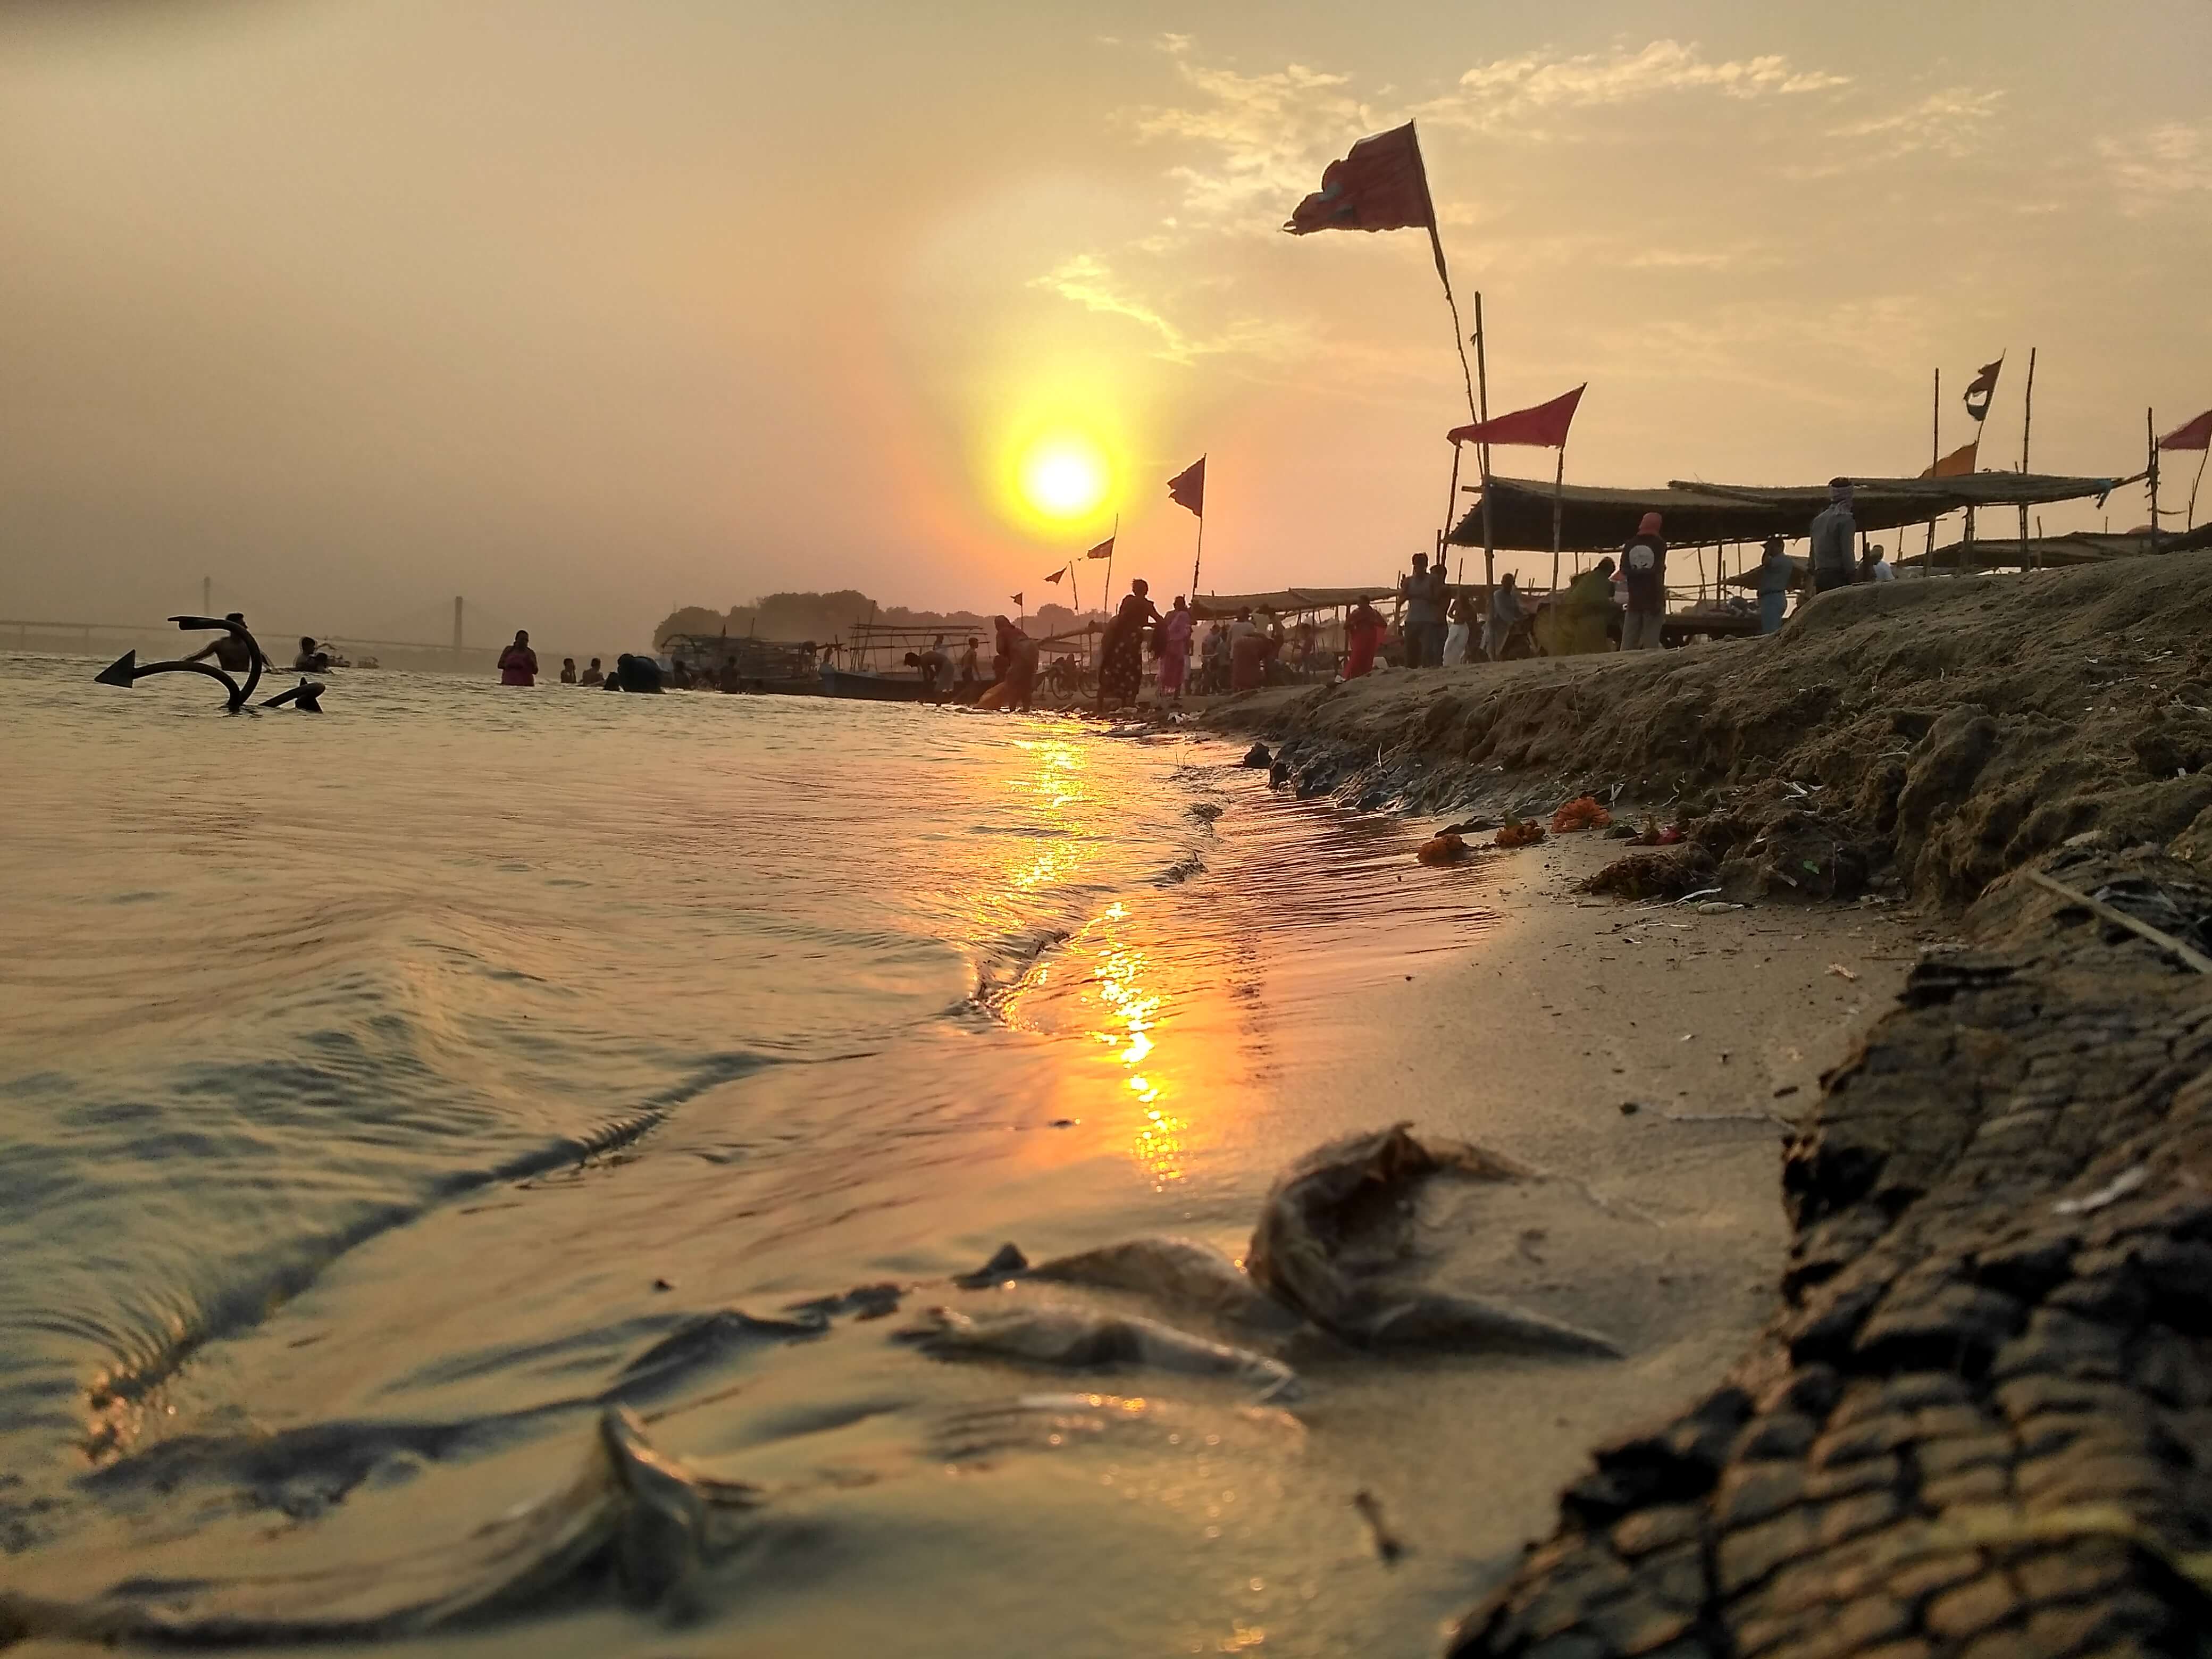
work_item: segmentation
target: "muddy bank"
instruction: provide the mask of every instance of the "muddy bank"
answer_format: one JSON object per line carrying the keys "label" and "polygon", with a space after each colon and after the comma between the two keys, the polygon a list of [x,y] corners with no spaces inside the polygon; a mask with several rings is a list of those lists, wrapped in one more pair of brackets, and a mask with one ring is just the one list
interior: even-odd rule
{"label": "muddy bank", "polygon": [[[2212,979],[2186,953],[2212,945],[2212,603],[2202,588],[2212,562],[2193,556],[1998,581],[1897,585],[1829,595],[1772,640],[1675,653],[1420,673],[1320,692],[1263,694],[1210,716],[1273,744],[1279,787],[1419,812],[1515,818],[1593,792],[1632,823],[1680,829],[1681,843],[1652,857],[1765,901],[1850,898],[1872,887],[1951,913],[1966,945],[1923,961],[1784,1148],[1780,1188],[1792,1235],[1777,1313],[1724,1382],[1667,1422],[1608,1442],[1562,1497],[1556,1530],[1450,1639],[1455,1656],[2197,1653],[2212,1615]],[[2039,873],[2103,902],[2101,910],[2050,889]],[[2117,923],[2114,910],[2166,936],[2165,944]]]}
{"label": "muddy bank", "polygon": [[1261,692],[1209,712],[1209,725],[1260,735],[1276,747],[1286,788],[1423,813],[1542,814],[1582,793],[1683,826],[1744,896],[1835,897],[1884,884],[1947,905],[1968,902],[2001,873],[2092,830],[2108,830],[2126,843],[2182,836],[2212,802],[2212,554],[2191,554],[2014,579],[1900,582],[1826,595],[1771,638],[1666,652],[1385,674],[1344,687]]}
{"label": "muddy bank", "polygon": [[[1669,1423],[1604,1446],[1563,1498],[1557,1534],[1527,1556],[1510,1584],[1463,1622],[1453,1655],[1850,1655],[2193,1653],[2211,1614],[2203,1556],[2212,1526],[2212,981],[2156,945],[2014,874],[1998,882],[1966,918],[1972,949],[1933,958],[1911,974],[1899,1006],[1829,1081],[1813,1124],[1786,1149],[1783,1188],[1795,1231],[1778,1314],[1727,1381]],[[2206,871],[2150,852],[2122,858],[2081,848],[2053,861],[2059,880],[2200,944],[2212,924]]]}

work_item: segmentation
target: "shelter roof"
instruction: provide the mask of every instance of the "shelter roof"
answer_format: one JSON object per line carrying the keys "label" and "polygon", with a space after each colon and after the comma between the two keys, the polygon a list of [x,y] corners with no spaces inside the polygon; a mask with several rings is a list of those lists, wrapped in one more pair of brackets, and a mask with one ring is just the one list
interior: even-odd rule
{"label": "shelter roof", "polygon": [[[1828,500],[1828,486],[1751,487],[1673,480],[1663,487],[1620,489],[1572,484],[1558,489],[1561,548],[1577,552],[1616,548],[1633,534],[1644,513],[1658,512],[1668,542],[1679,545],[1762,540],[1771,534],[1800,538]],[[1984,471],[1951,478],[1854,478],[1854,517],[1861,530],[1879,531],[1923,522],[1961,508],[2041,504],[2102,496],[2131,479]],[[1489,483],[1494,546],[1508,550],[1547,551],[1552,548],[1555,487],[1548,482],[1493,477]],[[1480,499],[1451,533],[1455,546],[1481,546],[1484,534]]]}
{"label": "shelter roof", "polygon": [[1241,608],[1268,611],[1279,616],[1356,605],[1364,598],[1370,600],[1387,599],[1396,593],[1395,578],[1386,578],[1364,586],[1288,589],[1248,594],[1209,594],[1199,596],[1190,606],[1195,617],[1202,619],[1233,617]]}
{"label": "shelter roof", "polygon": [[[2043,567],[2098,564],[2122,558],[2149,556],[2153,551],[2148,534],[2081,532],[2063,536],[2029,538],[2025,545],[2027,562]],[[1892,561],[1895,565],[1917,568],[1925,565],[1940,573],[1958,568],[1987,570],[2022,562],[2022,544],[2018,538],[1984,538],[1954,543],[1936,550],[1932,556],[1918,553]],[[2156,550],[2160,555],[2212,548],[2212,523],[2187,532],[2159,535]]]}

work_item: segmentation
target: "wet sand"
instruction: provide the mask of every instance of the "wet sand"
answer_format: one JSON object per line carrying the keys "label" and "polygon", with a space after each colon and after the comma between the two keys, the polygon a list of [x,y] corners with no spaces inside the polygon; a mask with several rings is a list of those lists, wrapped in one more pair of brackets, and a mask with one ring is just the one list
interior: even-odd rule
{"label": "wet sand", "polygon": [[[1077,939],[996,996],[998,1018],[1036,1036],[1036,1052],[962,1121],[932,1123],[918,1155],[878,1169],[851,1125],[816,1124],[808,1148],[750,1169],[747,1126],[783,1121],[763,1091],[805,1091],[804,1076],[756,1078],[702,1100],[635,1148],[561,1175],[490,1190],[359,1249],[250,1334],[207,1350],[164,1403],[204,1433],[398,1419],[480,1425],[464,1462],[372,1457],[349,1484],[321,1464],[252,1488],[227,1463],[185,1489],[196,1528],[185,1535],[174,1490],[123,1507],[40,1565],[47,1593],[83,1592],[128,1574],[295,1568],[374,1556],[495,1514],[564,1477],[588,1423],[558,1409],[685,1316],[729,1308],[771,1317],[792,1302],[878,1279],[918,1285],[902,1315],[728,1358],[641,1405],[664,1448],[769,1490],[759,1531],[715,1572],[698,1638],[793,1651],[1018,1652],[1433,1652],[1444,1626],[1507,1573],[1595,1439],[1674,1409],[1711,1385],[1768,1314],[1786,1238],[1776,1182],[1781,1123],[1901,976],[1910,938],[1881,911],[1685,913],[1577,900],[1570,884],[1616,848],[1585,836],[1437,871],[1414,863],[1415,825],[1274,802],[1259,775],[1231,774],[1219,787],[1226,812],[1328,812],[1343,830],[1315,853],[1371,861],[1340,927],[1269,933],[1266,892],[1213,896],[1250,933],[1202,1007],[1152,1030],[1164,1052],[1130,1062],[1132,1029],[1100,1019],[1102,974],[1143,989],[1146,954],[1173,967],[1173,895],[1104,939]],[[1620,1362],[1546,1356],[1322,1357],[1305,1365],[1308,1397],[1289,1410],[1257,1405],[1227,1381],[1152,1374],[1073,1375],[928,1360],[887,1335],[923,1305],[1018,1305],[1037,1291],[955,1292],[942,1282],[1012,1239],[1034,1259],[1149,1233],[1193,1236],[1240,1257],[1266,1191],[1286,1164],[1320,1141],[1402,1120],[1534,1163],[1548,1179],[1483,1193],[1458,1216],[1456,1270],[1484,1294],[1610,1334],[1627,1351]],[[677,1636],[598,1595],[540,1619],[441,1638],[439,1650],[563,1654],[659,1650]],[[1050,1049],[1085,1021],[1099,1024],[1091,1066],[1069,1068]],[[1364,1491],[1407,1553],[1389,1566],[1352,1499]]]}

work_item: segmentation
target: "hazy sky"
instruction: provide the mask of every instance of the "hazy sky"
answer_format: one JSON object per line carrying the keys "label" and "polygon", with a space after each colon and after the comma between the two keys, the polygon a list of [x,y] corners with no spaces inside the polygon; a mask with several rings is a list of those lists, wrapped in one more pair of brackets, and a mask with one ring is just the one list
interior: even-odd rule
{"label": "hazy sky", "polygon": [[[0,615],[129,620],[217,594],[285,627],[437,638],[453,593],[560,647],[624,648],[676,601],[726,605],[779,587],[859,586],[891,603],[995,609],[1122,515],[1121,575],[1187,586],[1194,520],[1164,500],[1164,477],[1210,454],[1206,588],[1380,580],[1434,537],[1464,399],[1447,315],[1421,234],[1286,236],[1276,228],[1328,161],[1364,133],[1418,117],[1457,286],[1486,295],[1493,410],[1589,384],[1566,461],[1571,481],[1803,481],[1926,465],[1931,368],[1943,367],[1946,447],[1968,435],[1956,396],[1976,364],[2009,350],[1983,459],[2016,465],[2027,349],[2039,346],[2033,434],[2038,470],[2135,471],[2147,404],[2167,426],[2212,403],[2211,3],[1911,4],[1115,3],[692,0],[0,0]],[[1094,520],[1048,527],[1020,507],[1008,474],[1028,437],[1061,428],[1088,433],[1115,462],[1114,497]],[[1549,453],[1500,452],[1503,471],[1547,471]],[[2114,501],[2115,524],[2142,517],[2140,489]]]}

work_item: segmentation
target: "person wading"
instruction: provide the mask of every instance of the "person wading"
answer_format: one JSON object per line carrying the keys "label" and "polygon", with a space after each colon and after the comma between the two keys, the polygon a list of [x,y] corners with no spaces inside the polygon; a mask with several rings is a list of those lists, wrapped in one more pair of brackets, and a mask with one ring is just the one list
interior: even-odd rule
{"label": "person wading", "polygon": [[1194,621],[1184,596],[1178,596],[1155,632],[1158,647],[1158,688],[1161,701],[1180,703],[1186,674]]}
{"label": "person wading", "polygon": [[1665,576],[1666,544],[1661,533],[1662,518],[1657,512],[1644,513],[1637,532],[1624,544],[1621,561],[1626,592],[1626,604],[1621,648],[1624,652],[1660,648],[1666,607]]}
{"label": "person wading", "polygon": [[1139,578],[1133,581],[1131,591],[1122,600],[1113,620],[1108,625],[1103,636],[1097,709],[1100,713],[1136,702],[1142,674],[1142,641],[1146,627],[1163,620],[1148,595],[1148,582]]}
{"label": "person wading", "polygon": [[1857,532],[1852,509],[1852,487],[1849,478],[1838,477],[1831,481],[1829,505],[1813,520],[1809,530],[1812,591],[1814,595],[1853,583],[1856,562],[1855,549]]}
{"label": "person wading", "polygon": [[538,669],[538,661],[529,642],[529,635],[526,630],[518,630],[511,645],[503,651],[498,660],[501,684],[508,686],[533,686]]}
{"label": "person wading", "polygon": [[[252,668],[254,651],[243,637],[226,632],[183,660],[195,662],[212,655],[219,667],[233,672],[245,672]],[[246,623],[241,612],[227,613],[226,621],[244,627]]]}

